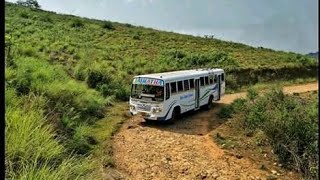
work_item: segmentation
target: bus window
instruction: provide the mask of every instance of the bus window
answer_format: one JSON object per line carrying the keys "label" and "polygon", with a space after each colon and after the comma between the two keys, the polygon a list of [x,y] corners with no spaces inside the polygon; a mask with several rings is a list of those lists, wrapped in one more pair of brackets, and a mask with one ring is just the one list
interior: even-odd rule
{"label": "bus window", "polygon": [[205,76],[205,85],[209,85],[209,80],[208,76]]}
{"label": "bus window", "polygon": [[169,83],[166,83],[166,100],[170,98],[170,88]]}
{"label": "bus window", "polygon": [[214,78],[214,83],[217,83],[217,75],[215,75]]}
{"label": "bus window", "polygon": [[170,83],[171,89],[171,93],[173,94],[177,92],[176,83],[177,82],[172,82]]}
{"label": "bus window", "polygon": [[209,84],[213,84],[213,76],[211,74],[209,77]]}
{"label": "bus window", "polygon": [[200,86],[204,86],[204,77],[200,77]]}
{"label": "bus window", "polygon": [[224,81],[224,73],[222,73],[221,76],[221,81]]}
{"label": "bus window", "polygon": [[193,89],[194,87],[194,79],[189,79],[190,87],[190,89]]}
{"label": "bus window", "polygon": [[183,85],[182,81],[178,81],[178,92],[182,92],[183,90]]}
{"label": "bus window", "polygon": [[190,89],[189,87],[189,83],[188,80],[184,80],[184,90],[186,91]]}

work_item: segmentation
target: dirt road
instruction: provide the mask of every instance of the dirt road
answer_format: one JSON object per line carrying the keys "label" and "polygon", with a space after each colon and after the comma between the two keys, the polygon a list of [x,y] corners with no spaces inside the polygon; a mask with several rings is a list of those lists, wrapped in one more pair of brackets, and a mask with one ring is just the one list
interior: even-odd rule
{"label": "dirt road", "polygon": [[[265,179],[272,173],[260,169],[260,165],[248,158],[238,158],[228,154],[214,143],[209,135],[211,131],[223,124],[222,120],[217,117],[216,113],[222,105],[230,103],[237,98],[245,96],[245,93],[224,95],[221,101],[216,103],[215,108],[209,111],[201,111],[189,114],[174,123],[170,125],[150,124],[143,123],[140,118],[134,117],[128,120],[114,137],[114,155],[116,167],[119,171],[125,173],[131,179]],[[283,91],[287,93],[312,91],[318,89],[318,83],[312,83],[303,85],[285,87]],[[292,179],[295,174],[281,174],[278,179]]]}

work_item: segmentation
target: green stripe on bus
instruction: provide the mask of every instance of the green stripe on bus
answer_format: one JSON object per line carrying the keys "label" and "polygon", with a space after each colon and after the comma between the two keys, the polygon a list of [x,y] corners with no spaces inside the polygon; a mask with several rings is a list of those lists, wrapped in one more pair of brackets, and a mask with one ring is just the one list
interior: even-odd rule
{"label": "green stripe on bus", "polygon": [[195,103],[189,105],[179,104],[182,106],[193,106],[194,104]]}

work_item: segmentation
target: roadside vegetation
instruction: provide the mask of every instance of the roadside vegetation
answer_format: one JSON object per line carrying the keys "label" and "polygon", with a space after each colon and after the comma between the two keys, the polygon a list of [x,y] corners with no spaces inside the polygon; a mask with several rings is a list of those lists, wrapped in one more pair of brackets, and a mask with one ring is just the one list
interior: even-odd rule
{"label": "roadside vegetation", "polygon": [[[296,170],[303,173],[307,179],[318,179],[318,164],[319,160],[318,149],[318,96],[317,92],[301,94],[285,95],[279,87],[275,87],[262,95],[252,88],[248,89],[247,98],[235,100],[232,104],[223,107],[218,114],[220,118],[229,118],[229,121],[234,121],[237,126],[246,136],[255,137],[257,146],[271,146],[278,159],[278,163],[283,165],[287,168]],[[222,138],[225,141],[221,136],[216,138],[216,139],[221,141]]]}
{"label": "roadside vegetation", "polygon": [[[62,15],[41,10],[38,5],[32,8],[5,2],[5,45],[6,125],[5,129],[6,141],[6,179],[62,179],[89,178],[100,166],[112,166],[111,152],[104,157],[101,163],[91,163],[96,156],[104,154],[99,143],[107,143],[102,146],[110,150],[111,135],[115,132],[122,118],[115,119],[111,118],[114,111],[110,110],[115,102],[128,100],[132,77],[139,74],[206,67],[221,67],[227,70],[227,87],[235,91],[258,82],[267,83],[276,79],[284,81],[302,79],[308,79],[313,82],[317,77],[317,63],[311,58],[299,54],[262,48],[255,48],[237,43],[160,31],[126,24],[82,18],[69,15]],[[97,128],[106,134],[98,133]]]}

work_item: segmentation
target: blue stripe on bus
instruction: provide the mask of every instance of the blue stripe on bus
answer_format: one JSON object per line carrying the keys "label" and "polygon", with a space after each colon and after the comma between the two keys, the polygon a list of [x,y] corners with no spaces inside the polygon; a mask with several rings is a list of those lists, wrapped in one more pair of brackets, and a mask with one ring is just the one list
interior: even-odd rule
{"label": "blue stripe on bus", "polygon": [[173,106],[177,101],[175,101],[177,100],[173,101],[170,105],[169,109],[164,117],[158,117],[157,120],[165,120],[167,117]]}

